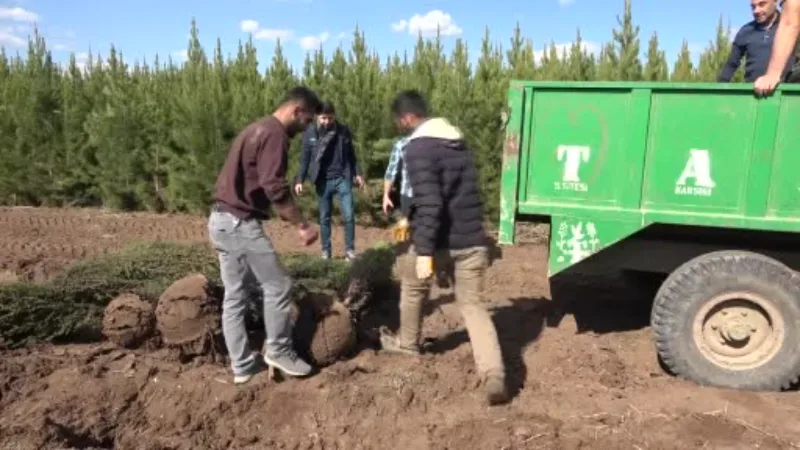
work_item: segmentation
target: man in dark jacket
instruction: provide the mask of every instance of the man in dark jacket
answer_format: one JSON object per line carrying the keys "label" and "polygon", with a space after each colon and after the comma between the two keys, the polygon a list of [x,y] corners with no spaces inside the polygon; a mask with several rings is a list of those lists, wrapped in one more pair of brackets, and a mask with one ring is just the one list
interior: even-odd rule
{"label": "man in dark jacket", "polygon": [[422,316],[422,303],[428,298],[435,265],[453,277],[456,300],[461,309],[472,345],[478,373],[485,388],[489,404],[493,405],[509,400],[505,384],[505,370],[497,333],[493,321],[482,303],[485,272],[489,264],[488,238],[483,227],[483,214],[476,170],[468,148],[460,131],[443,118],[428,118],[427,104],[422,96],[414,90],[399,93],[392,106],[392,112],[398,127],[404,132],[411,132],[405,148],[405,162],[413,194],[410,213],[411,231],[411,245],[407,254],[398,259],[398,273],[401,279],[400,322],[399,334],[396,336],[382,328],[381,345],[387,351],[415,355],[420,353],[419,345]]}
{"label": "man in dark jacket", "polygon": [[295,192],[300,196],[303,191],[303,184],[307,178],[315,185],[318,200],[323,258],[327,259],[331,258],[331,219],[334,195],[339,198],[341,212],[345,220],[345,244],[346,258],[351,261],[355,256],[355,218],[352,188],[353,179],[363,188],[364,182],[356,156],[349,127],[336,120],[334,106],[328,102],[323,102],[321,112],[317,118],[316,124],[308,127],[303,137],[300,171],[295,183]]}
{"label": "man in dark jacket", "polygon": [[[752,13],[754,20],[741,27],[734,39],[728,60],[722,69],[718,77],[719,82],[730,82],[741,63],[742,58],[746,58],[744,78],[749,83],[766,73],[772,50],[773,44],[780,20],[780,14],[777,0],[750,0]],[[786,80],[791,64],[782,71],[781,79]]]}

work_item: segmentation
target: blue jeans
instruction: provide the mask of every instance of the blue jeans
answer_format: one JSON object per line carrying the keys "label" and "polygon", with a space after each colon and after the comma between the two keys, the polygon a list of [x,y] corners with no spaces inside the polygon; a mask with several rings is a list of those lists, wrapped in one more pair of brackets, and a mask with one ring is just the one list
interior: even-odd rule
{"label": "blue jeans", "polygon": [[224,287],[224,296],[222,304],[222,329],[234,375],[246,374],[256,362],[251,352],[245,324],[245,315],[247,307],[247,286],[254,282],[261,287],[263,295],[264,322],[266,330],[266,351],[269,356],[284,354],[293,351],[290,292],[293,282],[258,220],[241,220],[226,212],[212,212],[207,222],[211,243],[218,253],[221,276]]}
{"label": "blue jeans", "polygon": [[354,203],[352,191],[352,180],[340,177],[334,179],[324,180],[316,184],[316,192],[318,197],[319,207],[319,216],[322,251],[326,253],[331,253],[331,218],[333,206],[333,196],[339,197],[340,209],[345,219],[345,251],[354,251],[355,230],[354,207]]}

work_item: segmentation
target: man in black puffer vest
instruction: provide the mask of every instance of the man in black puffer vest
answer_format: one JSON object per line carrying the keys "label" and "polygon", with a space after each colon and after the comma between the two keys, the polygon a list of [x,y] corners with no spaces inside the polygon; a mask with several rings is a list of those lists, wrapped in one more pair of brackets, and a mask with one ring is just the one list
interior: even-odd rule
{"label": "man in black puffer vest", "polygon": [[490,258],[488,239],[483,226],[483,209],[478,188],[477,173],[468,148],[460,131],[443,118],[428,118],[427,104],[422,96],[413,90],[399,93],[392,105],[392,112],[399,129],[410,136],[405,148],[405,161],[413,195],[410,213],[411,231],[411,245],[407,254],[398,259],[397,271],[401,279],[400,322],[399,335],[395,336],[383,328],[381,339],[382,346],[386,351],[415,355],[420,353],[419,346],[422,316],[422,303],[428,299],[435,267],[444,270],[454,279],[455,296],[463,315],[471,342],[478,373],[485,388],[488,402],[492,405],[506,402],[508,398],[505,382],[505,370],[496,330],[493,322],[482,302],[485,274]]}

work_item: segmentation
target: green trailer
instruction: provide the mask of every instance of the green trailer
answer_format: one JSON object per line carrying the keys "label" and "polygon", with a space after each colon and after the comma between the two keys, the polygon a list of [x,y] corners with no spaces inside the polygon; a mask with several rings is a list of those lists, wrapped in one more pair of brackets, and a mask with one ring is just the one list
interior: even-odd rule
{"label": "green trailer", "polygon": [[800,87],[784,86],[769,98],[756,98],[750,84],[601,83],[514,81],[510,84],[503,156],[499,236],[500,245],[513,245],[517,222],[550,222],[549,276],[611,268],[630,274],[654,273],[667,275],[655,296],[650,321],[659,358],[675,374],[700,384],[752,390],[779,390],[794,385],[800,376],[800,275],[800,194]]}

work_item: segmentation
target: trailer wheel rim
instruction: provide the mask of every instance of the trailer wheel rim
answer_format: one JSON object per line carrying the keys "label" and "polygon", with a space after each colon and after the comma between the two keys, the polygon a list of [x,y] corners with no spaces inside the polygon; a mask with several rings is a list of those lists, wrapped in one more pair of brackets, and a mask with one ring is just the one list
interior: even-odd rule
{"label": "trailer wheel rim", "polygon": [[693,323],[693,335],[696,346],[709,361],[723,368],[733,370],[748,370],[764,365],[772,359],[780,349],[785,336],[785,325],[783,317],[773,303],[766,298],[753,293],[740,291],[721,294],[710,299],[696,314]]}

